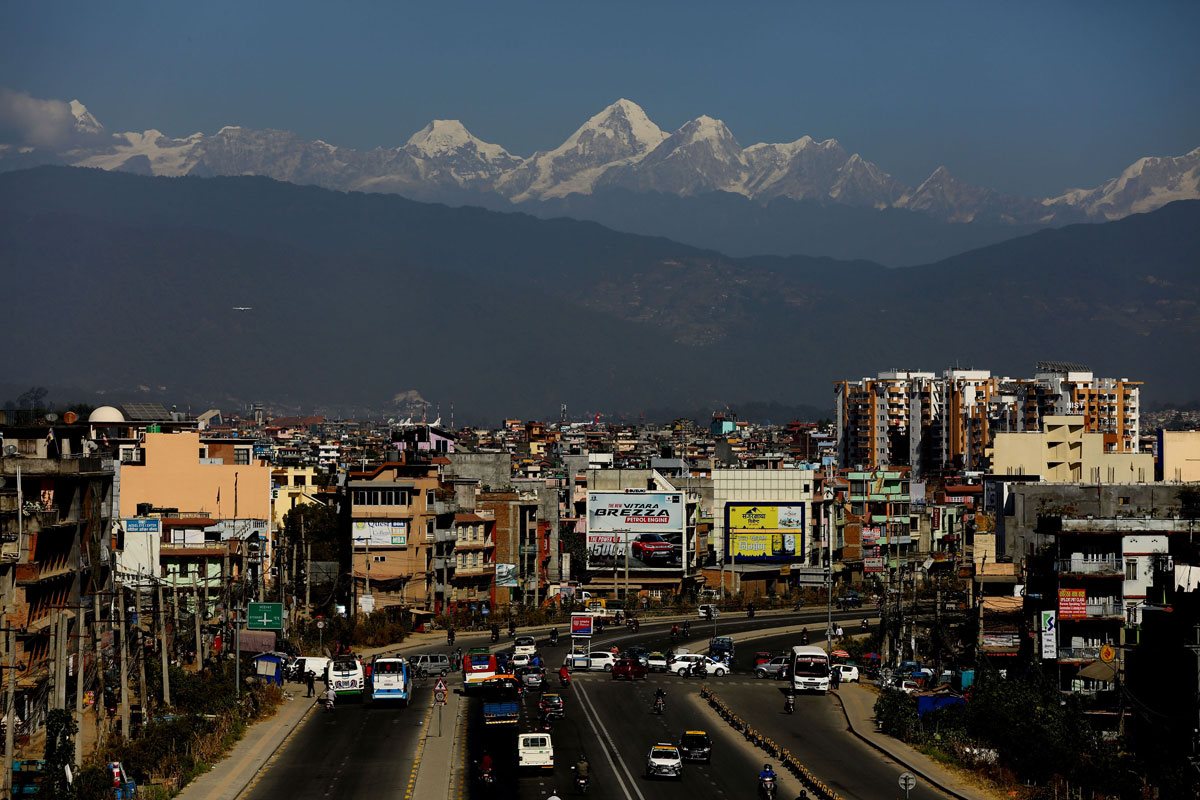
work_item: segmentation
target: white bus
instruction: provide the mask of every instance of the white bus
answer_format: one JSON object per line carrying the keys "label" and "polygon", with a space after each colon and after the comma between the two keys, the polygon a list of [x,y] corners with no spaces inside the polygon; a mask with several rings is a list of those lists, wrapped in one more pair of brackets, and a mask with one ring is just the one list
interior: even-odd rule
{"label": "white bus", "polygon": [[332,659],[327,667],[328,683],[338,696],[356,696],[361,698],[365,688],[365,672],[361,662],[355,656],[339,656]]}
{"label": "white bus", "polygon": [[797,691],[811,691],[827,693],[830,685],[830,671],[828,655],[820,646],[793,646],[790,667],[792,686]]}
{"label": "white bus", "polygon": [[412,691],[412,678],[409,664],[405,659],[398,657],[377,656],[372,660],[371,681],[371,702],[395,701],[404,706],[409,705]]}

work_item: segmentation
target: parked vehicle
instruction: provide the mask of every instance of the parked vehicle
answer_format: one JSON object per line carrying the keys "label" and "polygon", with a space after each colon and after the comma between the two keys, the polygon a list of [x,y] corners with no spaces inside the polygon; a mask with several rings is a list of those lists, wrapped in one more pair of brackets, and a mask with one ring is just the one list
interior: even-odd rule
{"label": "parked vehicle", "polygon": [[770,677],[776,679],[781,679],[787,676],[791,657],[784,654],[784,656],[777,656],[764,663],[758,664],[755,668],[755,677],[761,679]]}
{"label": "parked vehicle", "polygon": [[326,669],[330,661],[328,658],[317,656],[302,656],[296,660],[294,668],[298,681],[304,681],[304,677],[309,671],[313,672],[318,681],[324,680],[326,676]]}
{"label": "parked vehicle", "polygon": [[600,651],[590,653],[588,669],[594,671],[611,671],[616,663],[616,656],[610,652]]}
{"label": "parked vehicle", "polygon": [[754,666],[756,667],[761,664],[771,661],[774,657],[769,651],[757,651],[754,655]]}
{"label": "parked vehicle", "polygon": [[522,769],[531,768],[553,770],[554,766],[554,753],[552,737],[549,732],[537,732],[518,734],[517,750],[518,754],[518,767]]}
{"label": "parked vehicle", "polygon": [[831,668],[840,672],[840,682],[860,682],[860,674],[857,665],[841,664],[836,664]]}
{"label": "parked vehicle", "polygon": [[718,618],[720,615],[720,611],[714,604],[702,604],[698,606],[698,617],[701,619],[710,620]]}
{"label": "parked vehicle", "polygon": [[626,657],[617,660],[611,668],[612,679],[617,680],[621,679],[630,681],[645,680],[647,673],[647,668],[640,663],[636,658]]}

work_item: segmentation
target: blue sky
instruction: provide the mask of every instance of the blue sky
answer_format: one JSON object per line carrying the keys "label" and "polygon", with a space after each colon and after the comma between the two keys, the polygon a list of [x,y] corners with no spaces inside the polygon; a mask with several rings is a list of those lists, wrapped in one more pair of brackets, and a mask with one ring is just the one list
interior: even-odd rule
{"label": "blue sky", "polygon": [[660,126],[669,130],[702,113],[724,119],[741,143],[833,137],[908,183],[916,183],[941,162],[965,180],[1021,194],[1055,193],[1067,187],[1096,185],[1142,155],[1178,155],[1200,145],[1200,2],[946,3],[664,2],[313,3],[292,2],[7,3],[0,27],[0,86],[42,98],[81,99],[109,130],[159,129],[171,135],[213,131],[226,124],[287,129],[345,146],[396,146],[432,118],[459,118],[477,135],[522,155],[555,146],[589,116],[620,96],[637,101]]}

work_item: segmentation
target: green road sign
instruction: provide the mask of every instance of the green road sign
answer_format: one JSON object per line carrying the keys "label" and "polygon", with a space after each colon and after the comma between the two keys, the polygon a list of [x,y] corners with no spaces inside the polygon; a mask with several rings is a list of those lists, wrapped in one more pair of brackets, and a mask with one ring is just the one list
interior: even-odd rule
{"label": "green road sign", "polygon": [[248,606],[246,617],[247,630],[282,630],[283,605],[279,603],[268,603],[250,602]]}

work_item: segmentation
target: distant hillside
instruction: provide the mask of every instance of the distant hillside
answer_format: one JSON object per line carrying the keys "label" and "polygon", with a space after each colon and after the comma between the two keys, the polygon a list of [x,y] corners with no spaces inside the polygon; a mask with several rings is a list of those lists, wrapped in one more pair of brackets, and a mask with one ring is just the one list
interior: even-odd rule
{"label": "distant hillside", "polygon": [[140,384],[186,388],[189,397],[376,406],[409,388],[465,419],[556,415],[561,401],[575,411],[636,415],[647,409],[740,407],[753,401],[829,409],[832,381],[894,367],[942,369],[955,363],[1026,375],[1039,358],[1082,360],[1100,373],[1146,380],[1147,396],[1200,397],[1200,382],[1180,356],[1200,351],[1200,202],[1182,202],[1116,222],[1048,230],[920,267],[889,270],[870,262],[797,257],[732,258],[661,239],[615,232],[596,224],[418,203],[394,196],[349,194],[252,178],[154,178],[92,170],[48,167],[0,175],[0,271],[18,302],[7,308],[8,340],[0,361],[8,381],[98,388]]}

